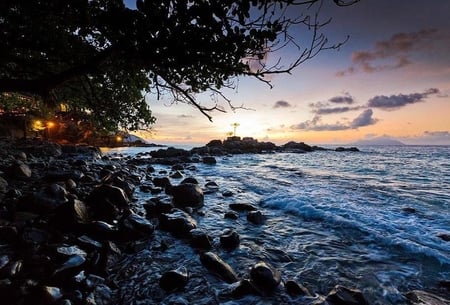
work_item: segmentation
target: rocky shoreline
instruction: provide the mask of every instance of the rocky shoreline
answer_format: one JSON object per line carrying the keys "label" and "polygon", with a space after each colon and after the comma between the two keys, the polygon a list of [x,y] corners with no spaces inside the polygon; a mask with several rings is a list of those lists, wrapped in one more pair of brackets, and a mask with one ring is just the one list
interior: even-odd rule
{"label": "rocky shoreline", "polygon": [[[303,143],[291,142],[282,147],[247,139],[234,141],[212,141],[205,146],[188,151],[173,148],[163,149],[131,157],[117,155],[103,156],[97,148],[87,146],[61,145],[36,140],[18,141],[0,140],[0,297],[3,304],[100,304],[218,304],[238,301],[248,296],[278,304],[370,304],[359,290],[339,285],[323,296],[284,276],[267,261],[254,261],[247,270],[235,270],[231,258],[240,245],[240,236],[234,229],[226,229],[217,237],[201,227],[202,220],[208,216],[204,209],[208,204],[205,195],[218,192],[224,197],[233,197],[213,181],[200,185],[194,174],[196,164],[201,162],[212,166],[217,162],[214,156],[237,153],[306,152],[318,150]],[[232,202],[221,217],[232,220],[245,218],[249,226],[262,226],[266,221],[265,211],[251,204]],[[447,300],[422,291],[412,291],[405,296],[413,304],[448,304]],[[143,276],[135,272],[139,264],[149,264],[148,273]],[[146,286],[146,291],[138,291],[132,287],[134,282]],[[284,254],[282,250],[273,249],[273,255],[282,258]],[[196,259],[186,264],[183,259],[188,254]],[[136,197],[137,191],[146,195],[145,199]],[[156,164],[164,168],[156,170]]]}

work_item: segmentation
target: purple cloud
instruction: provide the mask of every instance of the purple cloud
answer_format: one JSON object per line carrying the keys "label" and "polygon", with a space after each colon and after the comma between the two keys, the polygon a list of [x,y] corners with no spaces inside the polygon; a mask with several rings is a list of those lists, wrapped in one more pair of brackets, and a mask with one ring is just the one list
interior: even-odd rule
{"label": "purple cloud", "polygon": [[281,108],[289,108],[293,106],[288,102],[283,100],[280,100],[276,102],[273,107],[274,109]]}
{"label": "purple cloud", "polygon": [[438,94],[440,91],[436,88],[430,88],[421,93],[404,94],[392,95],[388,96],[382,95],[376,96],[368,100],[368,107],[379,108],[385,110],[392,110],[400,108],[405,106],[409,104],[412,104],[420,102],[424,102],[427,97],[431,95]]}

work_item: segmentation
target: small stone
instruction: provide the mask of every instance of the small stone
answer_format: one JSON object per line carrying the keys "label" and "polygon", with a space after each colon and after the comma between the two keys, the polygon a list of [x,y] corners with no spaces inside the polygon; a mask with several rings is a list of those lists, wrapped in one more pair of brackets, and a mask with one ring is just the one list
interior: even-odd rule
{"label": "small stone", "polygon": [[237,220],[239,218],[239,214],[235,212],[231,211],[230,212],[226,212],[224,215],[224,218],[229,219]]}
{"label": "small stone", "polygon": [[213,241],[211,237],[204,231],[200,229],[194,229],[190,231],[190,237],[191,235],[190,243],[194,248],[205,249],[207,250],[212,248],[213,244]]}
{"label": "small stone", "polygon": [[252,211],[256,211],[257,209],[256,207],[250,204],[246,203],[230,203],[229,205],[230,209],[231,209],[235,211],[242,212],[248,211],[246,212]]}
{"label": "small stone", "polygon": [[307,288],[293,280],[289,280],[285,282],[285,287],[288,294],[294,297],[297,296],[302,296],[304,295],[311,296],[311,295]]}
{"label": "small stone", "polygon": [[225,262],[216,254],[212,252],[207,252],[200,254],[200,260],[203,265],[212,273],[216,275],[222,279],[226,282],[231,284],[238,281],[238,278],[235,272],[230,265]]}

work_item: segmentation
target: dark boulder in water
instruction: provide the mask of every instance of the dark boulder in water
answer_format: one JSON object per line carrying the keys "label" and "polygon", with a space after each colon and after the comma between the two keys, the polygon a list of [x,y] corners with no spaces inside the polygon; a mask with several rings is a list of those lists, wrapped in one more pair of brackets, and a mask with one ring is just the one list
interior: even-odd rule
{"label": "dark boulder in water", "polygon": [[261,211],[249,211],[247,215],[247,220],[252,223],[255,224],[260,225],[264,223],[265,221],[265,217],[262,213]]}
{"label": "dark boulder in water", "polygon": [[220,243],[223,248],[230,250],[234,249],[238,247],[240,243],[240,239],[239,235],[236,231],[228,229],[223,232],[223,233],[220,237]]}
{"label": "dark boulder in water", "polygon": [[217,163],[216,159],[212,156],[205,156],[202,158],[202,162],[205,164],[213,165]]}
{"label": "dark boulder in water", "polygon": [[130,214],[122,218],[119,223],[119,228],[120,234],[124,240],[144,238],[148,238],[153,235],[154,230],[154,226],[146,219],[134,213],[130,213]]}
{"label": "dark boulder in water", "polygon": [[212,248],[213,244],[213,240],[212,239],[204,230],[200,229],[192,229],[190,232],[190,242],[191,246],[195,248],[208,250]]}
{"label": "dark boulder in water", "polygon": [[216,254],[212,252],[206,252],[201,254],[200,255],[200,260],[203,265],[212,273],[216,275],[223,280],[228,283],[233,283],[238,281],[237,275],[231,266],[225,262]]}
{"label": "dark boulder in water", "polygon": [[174,270],[171,270],[167,272],[162,275],[159,281],[159,286],[166,291],[169,292],[181,289],[187,284],[189,277],[187,269],[185,267],[181,267]]}
{"label": "dark boulder in water", "polygon": [[147,218],[157,217],[158,216],[163,213],[169,213],[174,207],[173,203],[162,201],[157,198],[153,198],[146,201],[143,205],[144,209],[145,209],[147,214]]}
{"label": "dark boulder in water", "polygon": [[235,211],[242,212],[248,211],[246,212],[252,211],[256,211],[257,209],[256,207],[250,204],[246,203],[230,203],[229,205],[230,209],[231,209]]}
{"label": "dark boulder in water", "polygon": [[182,207],[187,207],[198,208],[203,206],[204,200],[204,195],[202,189],[196,184],[187,183],[173,186],[170,193],[173,197],[173,202],[175,206]]}
{"label": "dark boulder in water", "polygon": [[270,265],[264,262],[260,262],[251,267],[250,272],[250,281],[252,285],[260,294],[265,295],[269,295],[277,288],[281,281],[281,273]]}
{"label": "dark boulder in water", "polygon": [[155,186],[158,187],[167,188],[171,187],[171,183],[169,178],[167,177],[154,177],[152,181]]}
{"label": "dark boulder in water", "polygon": [[329,292],[325,299],[326,303],[324,304],[335,305],[368,305],[368,303],[364,297],[361,291],[357,289],[353,289],[345,287],[346,286],[337,285]]}
{"label": "dark boulder in water", "polygon": [[196,222],[190,215],[183,211],[178,209],[174,209],[171,213],[167,213],[159,215],[159,224],[160,228],[167,231],[179,236],[188,236],[190,231],[196,228],[197,225]]}
{"label": "dark boulder in water", "polygon": [[307,296],[311,296],[311,295],[307,288],[293,280],[287,280],[285,284],[285,288],[288,294],[294,297],[298,296],[302,296],[306,295]]}

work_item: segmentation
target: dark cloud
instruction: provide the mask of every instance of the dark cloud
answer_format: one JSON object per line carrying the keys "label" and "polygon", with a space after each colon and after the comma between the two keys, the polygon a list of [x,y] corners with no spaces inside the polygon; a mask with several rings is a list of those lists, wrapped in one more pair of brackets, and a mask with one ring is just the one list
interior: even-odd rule
{"label": "dark cloud", "polygon": [[358,110],[362,107],[356,106],[352,107],[348,106],[338,107],[333,107],[333,104],[346,104],[350,105],[355,103],[355,99],[351,95],[347,93],[346,95],[340,96],[336,96],[329,99],[325,102],[321,102],[311,103],[308,105],[312,108],[312,112],[321,115],[333,114],[349,112],[350,111]]}
{"label": "dark cloud", "polygon": [[357,106],[355,107],[343,107],[321,108],[313,109],[312,112],[317,114],[320,115],[335,114],[339,113],[343,113],[356,110],[358,110],[362,107]]}
{"label": "dark cloud", "polygon": [[355,128],[367,126],[375,124],[378,120],[373,118],[372,117],[373,113],[372,109],[366,109],[357,117],[351,122],[350,127],[353,129],[357,129]]}
{"label": "dark cloud", "polygon": [[348,94],[344,96],[338,96],[330,98],[329,101],[330,103],[339,104],[352,104],[355,102],[353,97],[350,95]]}
{"label": "dark cloud", "polygon": [[379,108],[385,110],[392,110],[400,108],[409,104],[412,104],[420,102],[424,102],[427,97],[431,95],[438,94],[440,89],[434,88],[430,88],[421,93],[404,94],[392,95],[388,96],[382,95],[376,96],[368,100],[368,107]]}
{"label": "dark cloud", "polygon": [[413,52],[423,50],[429,49],[431,41],[438,39],[437,33],[437,29],[426,29],[418,32],[408,33],[399,33],[395,34],[388,40],[376,42],[374,47],[372,50],[356,51],[352,54],[352,66],[345,70],[337,72],[337,76],[344,76],[348,74],[352,74],[358,71],[369,73],[386,70],[390,70],[400,68],[412,64],[410,56]]}
{"label": "dark cloud", "polygon": [[283,100],[279,100],[281,101],[277,101],[274,105],[273,107],[274,109],[281,108],[289,108],[293,106],[288,102]]}
{"label": "dark cloud", "polygon": [[344,124],[340,122],[336,122],[335,124],[324,124],[321,120],[321,116],[317,115],[311,120],[310,120],[291,126],[292,129],[300,130],[315,131],[336,131],[354,129],[375,124],[378,120],[373,118],[373,113],[372,109],[366,109],[358,116],[354,120],[348,124]]}
{"label": "dark cloud", "polygon": [[194,116],[192,115],[188,115],[183,114],[176,116],[179,118],[194,118]]}

